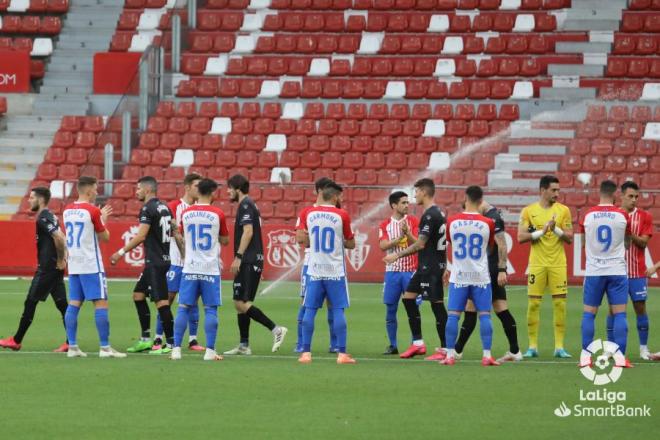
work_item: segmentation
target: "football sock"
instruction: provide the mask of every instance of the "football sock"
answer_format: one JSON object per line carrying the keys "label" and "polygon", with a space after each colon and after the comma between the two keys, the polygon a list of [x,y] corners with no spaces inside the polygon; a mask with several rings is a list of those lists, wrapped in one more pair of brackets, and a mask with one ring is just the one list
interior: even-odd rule
{"label": "football sock", "polygon": [[305,308],[305,311],[303,319],[303,352],[311,352],[311,343],[313,335],[314,329],[314,323],[316,314],[318,309],[314,308]]}
{"label": "football sock", "polygon": [[458,333],[458,324],[460,316],[456,314],[452,313],[448,317],[446,324],[446,337],[447,343],[446,348],[453,350],[455,346],[456,340]]}
{"label": "football sock", "polygon": [[302,325],[305,309],[304,305],[300,305],[298,312],[297,319],[297,342],[296,346],[298,347],[302,347],[302,341],[303,329]]}
{"label": "football sock", "polygon": [[584,311],[582,317],[581,329],[582,335],[582,349],[586,350],[589,344],[593,341],[595,330],[595,314],[590,312]]}
{"label": "football sock", "polygon": [[508,309],[496,314],[502,323],[503,329],[508,340],[510,347],[509,351],[514,354],[520,352],[517,336],[517,327],[516,322],[514,318]]}
{"label": "football sock", "polygon": [[218,329],[218,322],[217,307],[213,306],[204,306],[205,316],[204,327],[206,338],[206,345],[207,349],[214,350]]}
{"label": "football sock", "polygon": [[454,348],[457,353],[462,353],[467,342],[473,331],[476,326],[477,317],[477,313],[473,311],[464,311],[464,316],[459,335],[458,334],[458,339],[455,344]]}
{"label": "football sock", "polygon": [[492,345],[492,337],[493,331],[491,318],[490,313],[486,314],[482,314],[479,316],[480,332],[482,343],[483,350],[490,350]]}
{"label": "football sock", "polygon": [[649,324],[648,314],[637,315],[637,328],[639,336],[640,345],[646,346],[648,342]]}
{"label": "football sock", "polygon": [[195,340],[198,333],[199,319],[200,314],[198,305],[195,304],[190,307],[190,310],[188,324],[189,331],[190,341]]}
{"label": "football sock", "polygon": [[410,298],[405,298],[402,300],[407,314],[413,341],[422,340],[421,319],[421,315],[415,299]]}
{"label": "football sock", "polygon": [[334,330],[334,317],[332,312],[330,308],[328,306],[327,311],[327,319],[329,331],[330,341],[330,348],[337,348],[337,337]]}
{"label": "football sock", "polygon": [[608,314],[606,320],[607,341],[614,342],[614,318],[612,314]]}
{"label": "football sock", "polygon": [[22,341],[24,336],[31,324],[33,320],[38,302],[29,298],[25,300],[23,313],[19,322],[19,326],[14,336],[15,342],[20,344]]}
{"label": "football sock", "polygon": [[390,346],[397,347],[397,316],[398,302],[393,304],[386,304],[386,330]]}
{"label": "football sock", "polygon": [[164,333],[163,328],[162,321],[159,313],[157,311],[156,322],[156,329],[155,334],[156,332],[156,338],[160,337],[162,341],[163,333]]}
{"label": "football sock", "polygon": [[554,337],[555,341],[555,349],[564,348],[564,341],[566,326],[566,298],[552,298],[553,310]]}
{"label": "football sock", "polygon": [[628,327],[626,317],[626,312],[614,314],[614,341],[619,347],[621,352],[624,354],[626,353],[627,338],[628,332]]}
{"label": "football sock", "polygon": [[171,310],[170,305],[166,303],[166,305],[159,307],[158,310],[162,323],[166,341],[167,345],[172,345],[174,342],[173,332],[174,322],[173,324],[174,319]]}
{"label": "football sock", "polygon": [[105,347],[109,346],[109,340],[110,328],[109,323],[108,308],[95,308],[95,323],[96,325],[101,347]]}
{"label": "football sock", "polygon": [[150,338],[150,325],[151,319],[150,310],[146,300],[134,300],[135,305],[137,312],[141,328],[141,338]]}
{"label": "football sock", "polygon": [[81,308],[72,305],[68,305],[65,315],[65,325],[67,337],[70,345],[77,345],[77,325],[78,315]]}
{"label": "football sock", "polygon": [[335,345],[333,345],[333,348],[337,348],[340,353],[346,353],[347,337],[347,325],[345,315],[345,310],[342,308],[333,308],[328,310],[333,316],[333,332],[336,338]]}
{"label": "football sock", "polygon": [[247,310],[246,314],[248,317],[256,321],[266,327],[272,331],[277,325],[271,320],[258,308],[254,306],[252,306]]}
{"label": "football sock", "polygon": [[181,347],[182,342],[186,329],[187,325],[189,321],[189,307],[179,304],[176,317],[174,321],[174,347]]}
{"label": "football sock", "polygon": [[541,298],[532,298],[528,298],[528,302],[527,319],[528,328],[529,348],[538,348],[538,340],[539,324],[540,314]]}
{"label": "football sock", "polygon": [[[432,302],[431,307],[436,319],[436,328],[439,338],[441,342],[441,347],[446,347],[446,338],[445,332],[447,321],[447,311],[443,302],[437,303]],[[455,336],[454,339],[455,342]]]}
{"label": "football sock", "polygon": [[240,344],[245,346],[249,346],[249,339],[250,317],[245,313],[240,313],[236,315],[239,329],[240,339]]}
{"label": "football sock", "polygon": [[64,296],[55,300],[54,299],[54,303],[57,309],[58,309],[62,316],[62,321],[64,325],[64,318],[68,304],[66,300],[66,295],[62,295]]}

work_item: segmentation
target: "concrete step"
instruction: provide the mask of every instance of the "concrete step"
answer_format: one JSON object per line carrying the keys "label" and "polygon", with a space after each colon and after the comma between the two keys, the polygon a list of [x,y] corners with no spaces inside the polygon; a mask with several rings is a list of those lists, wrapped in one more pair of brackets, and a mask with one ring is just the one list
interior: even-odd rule
{"label": "concrete step", "polygon": [[12,186],[6,185],[8,186],[0,186],[0,197],[5,198],[9,198],[20,197],[19,195],[25,194],[26,190],[25,185],[10,185]]}
{"label": "concrete step", "polygon": [[63,41],[58,41],[57,47],[63,49],[80,49],[85,48],[90,49],[94,51],[104,51],[108,50],[110,42],[110,37],[106,41],[102,41],[90,42],[80,40],[76,41],[75,40]]}
{"label": "concrete step", "polygon": [[509,153],[523,155],[566,155],[566,147],[559,145],[555,146],[547,145],[526,145],[522,146],[518,145],[513,145],[508,147]]}
{"label": "concrete step", "polygon": [[599,65],[571,64],[548,64],[548,74],[558,76],[567,76],[571,75],[578,76],[603,76],[604,72],[604,67]]}
{"label": "concrete step", "polygon": [[5,120],[8,132],[19,132],[40,133],[42,132],[49,133],[58,129],[60,124],[60,118],[55,118],[51,117],[47,118],[41,118],[37,116],[6,116]]}
{"label": "concrete step", "polygon": [[6,155],[3,154],[0,158],[0,166],[5,165],[16,165],[17,167],[20,165],[32,165],[37,166],[42,163],[44,158],[43,154],[40,155],[36,154],[7,155]]}
{"label": "concrete step", "polygon": [[586,42],[557,42],[555,46],[555,52],[558,53],[577,54],[590,53],[596,53],[600,54],[605,53],[611,53],[612,45],[608,43]]}
{"label": "concrete step", "polygon": [[576,88],[563,88],[541,87],[540,92],[540,98],[550,100],[573,101],[579,101],[587,99],[595,99],[597,94],[596,88],[586,88],[582,87]]}
{"label": "concrete step", "polygon": [[30,181],[34,178],[36,167],[31,171],[20,170],[10,171],[3,171],[3,179],[8,182],[21,181]]}
{"label": "concrete step", "polygon": [[1,204],[0,205],[0,215],[15,214],[18,207],[18,203],[14,204],[15,203],[3,203]]}
{"label": "concrete step", "polygon": [[487,197],[487,202],[497,207],[504,206],[526,206],[535,202],[538,201],[538,196],[534,195],[516,195],[512,197],[511,195],[491,195]]}
{"label": "concrete step", "polygon": [[495,169],[498,170],[525,171],[556,171],[558,167],[557,163],[543,162],[530,162],[520,161],[520,154],[504,153],[500,153],[495,156]]}
{"label": "concrete step", "polygon": [[91,85],[72,85],[68,86],[60,85],[43,85],[40,89],[41,92],[45,93],[61,95],[65,94],[82,95],[90,95],[94,92]]}
{"label": "concrete step", "polygon": [[84,63],[80,65],[76,65],[56,64],[47,66],[47,70],[49,73],[52,72],[65,73],[69,72],[78,73],[83,73],[86,75],[91,77],[93,73],[93,65]]}
{"label": "concrete step", "polygon": [[537,129],[531,128],[531,122],[527,121],[519,121],[513,123],[510,127],[511,129],[510,138],[540,138],[563,139],[572,139],[574,136],[574,130],[546,129]]}
{"label": "concrete step", "polygon": [[72,72],[68,75],[63,73],[57,72],[50,72],[44,79],[43,85],[68,85],[73,84],[84,85],[88,85],[91,87],[93,83],[93,77],[87,72]]}
{"label": "concrete step", "polygon": [[0,147],[0,155],[13,155],[36,154],[40,154],[42,159],[48,148],[49,147],[37,146],[14,146],[10,147],[6,146],[4,147]]}
{"label": "concrete step", "polygon": [[504,211],[503,213],[502,211],[502,216],[505,223],[515,223],[515,224],[519,223],[520,217],[520,212],[516,212]]}
{"label": "concrete step", "polygon": [[620,10],[627,7],[627,0],[608,0],[605,2],[602,0],[579,0],[572,2],[570,11],[573,11],[581,9],[597,10],[604,9],[618,9]]}
{"label": "concrete step", "polygon": [[488,186],[493,189],[507,188],[508,189],[538,189],[538,179],[512,179],[490,178],[489,176],[488,182]]}
{"label": "concrete step", "polygon": [[594,20],[588,19],[579,19],[567,18],[562,27],[562,30],[567,31],[601,30],[606,30],[619,31],[620,23],[619,19],[598,19]]}
{"label": "concrete step", "polygon": [[37,148],[47,148],[51,145],[52,141],[52,137],[49,138],[45,137],[37,137],[23,136],[12,134],[7,134],[0,137],[0,148],[9,147],[16,147],[27,146]]}
{"label": "concrete step", "polygon": [[68,54],[64,52],[60,52],[57,56],[53,57],[51,61],[48,65],[49,68],[53,66],[91,66],[93,65],[93,58],[80,58],[80,56]]}

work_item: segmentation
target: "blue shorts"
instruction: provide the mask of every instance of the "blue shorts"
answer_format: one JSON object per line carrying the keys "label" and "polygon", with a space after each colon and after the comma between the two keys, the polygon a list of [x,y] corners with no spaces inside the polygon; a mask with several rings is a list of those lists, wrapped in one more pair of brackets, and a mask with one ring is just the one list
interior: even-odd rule
{"label": "blue shorts", "polygon": [[383,289],[383,304],[397,304],[401,296],[406,290],[412,276],[414,272],[385,271],[385,275]]}
{"label": "blue shorts", "polygon": [[348,290],[347,282],[345,277],[341,277],[337,279],[316,279],[310,276],[307,281],[306,292],[303,304],[305,307],[318,309],[322,307],[323,302],[326,298],[329,302],[329,308],[348,308],[350,304]]}
{"label": "blue shorts", "polygon": [[584,283],[584,294],[583,303],[588,306],[597,307],[601,305],[604,294],[607,293],[608,303],[611,305],[619,305],[627,303],[628,293],[628,277],[624,275],[605,275],[603,276],[585,276]]}
{"label": "blue shorts", "polygon": [[472,300],[478,312],[490,312],[492,304],[492,291],[491,284],[481,285],[482,286],[472,285],[457,285],[453,283],[449,283],[448,304],[448,311],[457,311],[464,312],[468,298]]}
{"label": "blue shorts", "polygon": [[308,268],[307,264],[302,267],[300,285],[301,285],[300,292],[300,297],[303,298],[305,297],[306,290],[309,279],[309,277],[307,273]]}
{"label": "blue shorts", "polygon": [[212,275],[190,274],[185,273],[182,277],[179,295],[179,304],[191,306],[197,304],[198,298],[201,296],[204,306],[218,306],[222,305],[221,296],[221,283],[219,275]]}
{"label": "blue shorts", "polygon": [[99,272],[101,273],[83,274],[77,274],[69,275],[69,299],[72,301],[94,301],[108,298],[107,291],[107,281],[105,273]]}
{"label": "blue shorts", "polygon": [[171,265],[167,273],[167,284],[168,292],[173,292],[171,293],[179,292],[180,288],[183,267],[179,266]]}
{"label": "blue shorts", "polygon": [[647,300],[647,293],[648,279],[645,277],[641,278],[628,278],[628,293],[630,297],[632,302],[638,302]]}

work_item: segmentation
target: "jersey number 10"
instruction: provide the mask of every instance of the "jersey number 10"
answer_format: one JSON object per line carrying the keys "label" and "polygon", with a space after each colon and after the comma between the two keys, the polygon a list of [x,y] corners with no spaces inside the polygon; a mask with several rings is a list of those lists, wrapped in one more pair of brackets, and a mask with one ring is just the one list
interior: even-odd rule
{"label": "jersey number 10", "polygon": [[332,253],[334,251],[335,239],[335,231],[330,227],[325,227],[321,229],[319,226],[316,226],[311,229],[312,237],[312,247],[314,252],[320,252],[328,254]]}

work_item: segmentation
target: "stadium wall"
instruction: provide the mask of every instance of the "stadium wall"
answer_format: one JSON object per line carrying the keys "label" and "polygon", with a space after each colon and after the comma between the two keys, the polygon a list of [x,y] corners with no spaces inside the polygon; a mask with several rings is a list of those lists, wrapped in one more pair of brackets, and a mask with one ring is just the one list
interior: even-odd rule
{"label": "stadium wall", "polygon": [[[264,279],[271,280],[283,277],[290,280],[296,280],[300,277],[298,267],[302,262],[303,254],[300,248],[295,242],[295,233],[292,225],[263,225],[263,235],[265,258]],[[25,221],[0,221],[0,230],[6,238],[6,244],[0,250],[0,276],[27,276],[34,272],[36,263],[35,226],[33,222]],[[363,282],[381,282],[383,278],[384,265],[381,260],[383,255],[378,246],[378,235],[377,228],[370,229],[358,228],[354,231],[356,235],[356,249],[347,252],[347,267],[349,280]],[[141,246],[129,253],[115,266],[111,266],[108,260],[109,256],[132,238],[137,231],[137,225],[133,223],[110,223],[108,226],[111,237],[110,242],[101,244],[106,272],[109,277],[135,277],[140,273],[144,256]],[[507,232],[509,263],[508,271],[511,284],[523,284],[527,281],[525,275],[530,245],[519,245],[514,239],[516,232],[515,228],[510,228]],[[584,268],[584,256],[581,244],[581,236],[577,235],[573,245],[567,247],[569,283],[580,284]],[[655,235],[652,239],[647,250],[647,264],[660,258],[660,236]],[[222,258],[225,269],[228,269],[233,255],[230,247],[223,247]],[[232,278],[228,270],[223,270],[223,279]],[[660,286],[660,279],[654,277],[650,284]]]}

